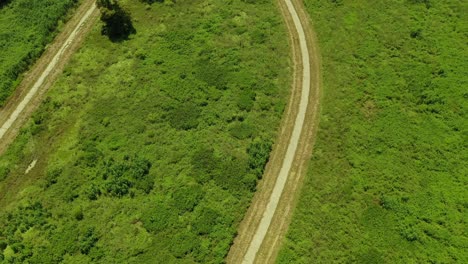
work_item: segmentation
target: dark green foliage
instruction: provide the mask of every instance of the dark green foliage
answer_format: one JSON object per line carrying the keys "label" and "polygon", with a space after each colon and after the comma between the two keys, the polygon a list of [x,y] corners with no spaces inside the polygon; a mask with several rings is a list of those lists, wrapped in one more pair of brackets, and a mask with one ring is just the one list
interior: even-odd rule
{"label": "dark green foliage", "polygon": [[158,204],[146,209],[142,218],[143,223],[145,227],[149,232],[156,233],[164,231],[166,229],[171,227],[177,219],[177,212],[168,206],[164,204]]}
{"label": "dark green foliage", "polygon": [[200,116],[200,110],[195,104],[188,102],[186,103],[181,103],[175,108],[171,111],[168,118],[171,125],[175,128],[181,130],[188,130],[196,128],[198,124],[198,119]]}
{"label": "dark green foliage", "polygon": [[250,111],[252,108],[254,104],[255,98],[255,92],[251,90],[242,90],[239,94],[238,100],[237,104],[238,104],[239,109],[246,111]]}
{"label": "dark green foliage", "polygon": [[170,250],[173,255],[178,258],[182,258],[188,254],[192,252],[198,248],[200,243],[198,238],[195,234],[191,232],[186,230],[182,230],[182,231],[176,233],[173,237],[170,246]]}
{"label": "dark green foliage", "polygon": [[463,21],[465,1],[455,0],[427,1],[420,0],[388,1],[344,0],[337,7],[328,0],[305,1],[318,35],[323,64],[324,92],[322,115],[313,157],[297,208],[278,262],[287,263],[468,263],[466,227],[466,184],[468,148],[466,148],[466,89],[468,82],[464,28],[467,24]]}
{"label": "dark green foliage", "polygon": [[7,247],[8,243],[4,240],[2,240],[4,239],[0,240],[0,251],[2,251]]}
{"label": "dark green foliage", "polygon": [[84,216],[82,208],[79,208],[73,212],[73,215],[75,219],[79,221],[83,220]]}
{"label": "dark green foliage", "polygon": [[262,176],[265,166],[268,161],[269,157],[272,147],[272,142],[267,140],[256,138],[249,146],[247,150],[248,156],[249,157],[248,162],[249,166],[259,178]]}
{"label": "dark green foliage", "polygon": [[431,6],[431,0],[409,0],[410,3],[417,4],[423,4],[427,7],[425,8],[430,8]]}
{"label": "dark green foliage", "polygon": [[10,2],[12,1],[10,0],[0,0],[0,8],[1,8],[6,5]]}
{"label": "dark green foliage", "polygon": [[43,208],[42,204],[38,202],[34,202],[25,206],[21,206],[13,213],[8,214],[6,218],[8,222],[7,227],[3,231],[7,234],[13,235],[17,231],[21,233],[28,231],[32,227],[45,225],[46,219],[49,215],[47,211]]}
{"label": "dark green foliage", "polygon": [[10,171],[11,170],[7,167],[5,167],[0,165],[0,181],[6,178]]}
{"label": "dark green foliage", "polygon": [[219,158],[215,157],[213,149],[203,146],[193,154],[192,160],[193,172],[193,176],[201,183],[205,183],[212,178],[218,167],[220,162]]}
{"label": "dark green foliage", "polygon": [[121,197],[128,194],[130,189],[132,186],[132,182],[126,179],[116,178],[115,178],[107,182],[106,181],[105,188],[106,192],[108,195],[117,197]]}
{"label": "dark green foliage", "polygon": [[214,179],[216,183],[224,189],[229,190],[234,193],[241,193],[246,188],[243,184],[243,177],[247,174],[248,170],[247,162],[245,160],[233,158],[234,159],[227,159],[222,161],[219,166],[219,169],[215,175]]}
{"label": "dark green foliage", "polygon": [[91,200],[96,200],[101,194],[101,190],[98,186],[93,183],[89,189],[87,191],[87,197]]}
{"label": "dark green foliage", "polygon": [[200,60],[196,66],[198,70],[197,75],[198,78],[203,81],[208,85],[216,88],[221,90],[225,90],[227,88],[226,71],[227,70],[225,66],[216,63],[212,61],[207,59],[208,60]]}
{"label": "dark green foliage", "polygon": [[230,133],[234,138],[241,139],[246,139],[251,138],[254,134],[255,130],[253,126],[245,122],[237,122],[233,124],[230,129]]}
{"label": "dark green foliage", "polygon": [[210,208],[202,208],[197,214],[195,218],[195,220],[191,227],[193,227],[195,232],[200,235],[204,235],[209,234],[218,222],[221,217],[221,215],[214,210]]}
{"label": "dark green foliage", "polygon": [[180,188],[176,189],[172,197],[174,201],[174,206],[179,212],[183,213],[187,212],[191,212],[200,201],[203,197],[203,193],[202,186],[198,185],[192,185],[188,186],[184,186]]}
{"label": "dark green foliage", "polygon": [[[135,156],[131,157],[126,155],[121,162],[117,162],[112,159],[104,162],[105,170],[102,175],[104,182],[104,189],[106,194],[116,197],[122,197],[129,194],[132,187],[135,187],[148,193],[152,190],[154,182],[148,175],[151,167],[151,162],[145,159]],[[89,198],[94,198],[99,195],[99,191],[93,186],[89,193]]]}
{"label": "dark green foliage", "polygon": [[150,4],[157,2],[161,3],[165,1],[163,0],[140,0],[143,2]]}
{"label": "dark green foliage", "polygon": [[17,263],[23,263],[33,255],[30,247],[25,244],[23,237],[24,234],[33,229],[41,229],[47,224],[47,220],[50,216],[50,214],[43,206],[40,202],[35,202],[33,203],[29,203],[23,206],[20,206],[10,213],[0,218],[0,226],[3,226],[0,230],[0,249],[4,249],[9,245],[11,249],[15,254],[14,259]]}
{"label": "dark green foliage", "polygon": [[88,254],[98,241],[99,239],[95,234],[95,229],[93,228],[88,228],[86,232],[80,237],[80,246],[79,244],[80,252],[83,254]]}
{"label": "dark green foliage", "polygon": [[122,8],[117,0],[98,0],[95,4],[99,7],[101,14],[101,19],[105,24],[102,30],[102,34],[107,35],[110,39],[115,41],[120,40],[127,39],[130,34],[137,33],[133,25],[132,20],[128,12],[127,12]]}
{"label": "dark green foliage", "polygon": [[60,168],[51,168],[53,169],[48,170],[46,176],[46,185],[45,187],[47,188],[56,183],[57,183],[57,180],[61,174],[62,173],[62,169]]}
{"label": "dark green foliage", "polygon": [[21,73],[28,69],[30,64],[34,62],[42,53],[45,45],[50,42],[55,34],[58,23],[67,13],[69,9],[75,5],[76,0],[45,0],[41,1],[19,0],[3,0],[0,3],[0,33],[0,108],[19,83]]}

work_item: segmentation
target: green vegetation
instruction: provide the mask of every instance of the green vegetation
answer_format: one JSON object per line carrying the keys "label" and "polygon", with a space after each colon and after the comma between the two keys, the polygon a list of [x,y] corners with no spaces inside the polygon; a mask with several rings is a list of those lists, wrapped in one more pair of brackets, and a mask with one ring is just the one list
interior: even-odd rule
{"label": "green vegetation", "polygon": [[[120,6],[130,14],[137,33],[115,43],[101,33],[104,23],[97,24],[55,85],[50,90],[45,101],[0,161],[0,257],[9,263],[222,263],[235,235],[237,226],[248,206],[269,154],[289,94],[290,74],[288,39],[278,8],[270,0],[253,3],[237,0],[227,2],[223,0],[171,1],[149,4],[139,0],[120,1]],[[25,169],[37,158],[37,165],[25,176]]]}
{"label": "green vegetation", "polygon": [[110,39],[115,40],[119,40],[128,39],[128,35],[135,33],[135,29],[133,26],[130,15],[124,10],[116,0],[97,0],[96,4],[100,10],[101,14],[101,19],[105,24],[102,29],[102,34],[109,36]]}
{"label": "green vegetation", "polygon": [[458,0],[424,1],[308,0],[306,5],[315,25],[323,58],[324,98],[317,141],[308,175],[284,245],[277,263],[468,263],[467,210],[467,128],[466,124],[468,69],[466,42],[466,1]]}
{"label": "green vegetation", "polygon": [[28,69],[29,65],[35,61],[42,53],[46,44],[50,42],[54,36],[57,28],[68,11],[72,7],[77,3],[77,0],[43,0],[39,1],[23,0],[2,0],[0,3],[0,107],[4,104],[9,95],[13,92],[20,80],[19,76],[23,72]]}

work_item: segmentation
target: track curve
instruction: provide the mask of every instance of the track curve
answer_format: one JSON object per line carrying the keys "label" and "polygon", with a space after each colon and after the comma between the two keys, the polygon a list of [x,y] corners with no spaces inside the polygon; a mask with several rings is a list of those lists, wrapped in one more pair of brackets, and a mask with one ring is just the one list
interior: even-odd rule
{"label": "track curve", "polygon": [[294,80],[290,102],[282,126],[280,137],[272,153],[272,157],[267,167],[264,178],[264,182],[259,184],[259,189],[254,198],[252,205],[239,229],[239,234],[235,241],[227,258],[228,263],[270,263],[274,261],[281,239],[285,232],[290,219],[291,210],[297,197],[297,193],[311,153],[318,123],[317,119],[321,92],[319,64],[319,56],[314,33],[301,3],[297,0],[280,0],[279,5],[289,30],[294,60]]}

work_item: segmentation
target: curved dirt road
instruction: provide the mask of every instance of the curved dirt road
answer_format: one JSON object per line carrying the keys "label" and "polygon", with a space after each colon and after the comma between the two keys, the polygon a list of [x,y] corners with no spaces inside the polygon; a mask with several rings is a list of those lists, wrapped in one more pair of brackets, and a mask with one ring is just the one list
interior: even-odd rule
{"label": "curved dirt road", "polygon": [[291,210],[294,206],[302,179],[307,167],[307,162],[310,156],[318,123],[317,119],[319,107],[320,89],[319,57],[315,37],[304,9],[302,3],[297,0],[279,0],[279,5],[290,33],[294,60],[294,82],[290,101],[278,140],[275,146],[265,172],[264,179],[260,184],[251,206],[239,229],[239,234],[235,241],[227,258],[228,263],[269,263],[274,262],[279,248],[281,239],[284,235],[290,220]]}
{"label": "curved dirt road", "polygon": [[93,0],[87,0],[81,5],[62,31],[56,38],[49,48],[37,62],[23,80],[14,94],[9,100],[3,109],[0,109],[0,155],[15,137],[20,128],[40,102],[40,98],[53,82],[63,68],[73,52],[77,48],[79,41],[87,30],[89,30],[98,12]]}

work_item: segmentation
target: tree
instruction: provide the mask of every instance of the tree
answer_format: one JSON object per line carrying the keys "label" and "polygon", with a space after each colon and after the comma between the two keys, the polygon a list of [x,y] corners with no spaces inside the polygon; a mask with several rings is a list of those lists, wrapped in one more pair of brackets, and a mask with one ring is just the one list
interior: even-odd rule
{"label": "tree", "polygon": [[[9,3],[7,2],[10,2],[10,0],[0,0],[0,8],[5,5]],[[0,259],[1,261],[1,257]]]}
{"label": "tree", "polygon": [[120,6],[117,0],[97,0],[96,3],[101,12],[101,19],[105,24],[102,30],[102,34],[106,35],[112,40],[120,40],[128,38],[129,34],[134,34],[136,31],[132,23],[130,15]]}

